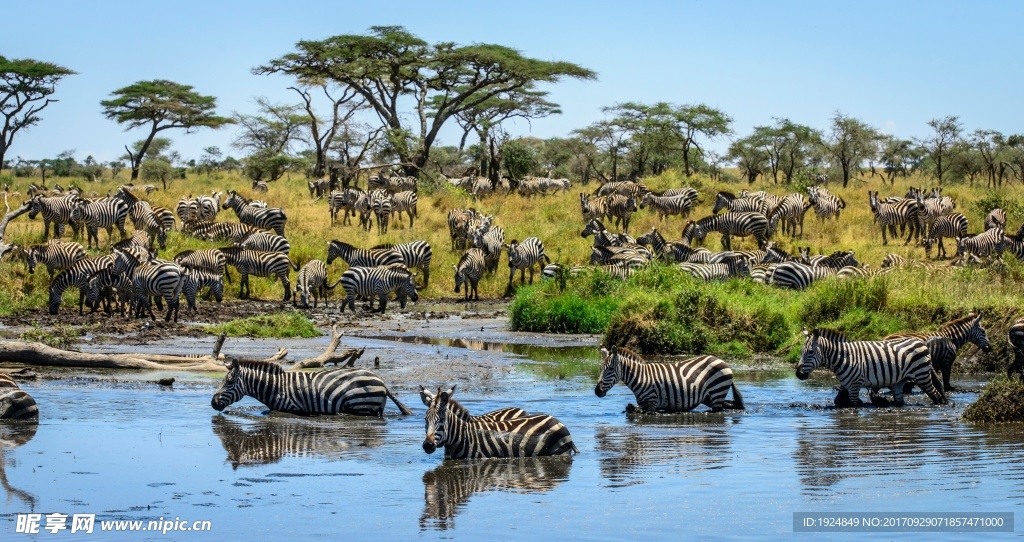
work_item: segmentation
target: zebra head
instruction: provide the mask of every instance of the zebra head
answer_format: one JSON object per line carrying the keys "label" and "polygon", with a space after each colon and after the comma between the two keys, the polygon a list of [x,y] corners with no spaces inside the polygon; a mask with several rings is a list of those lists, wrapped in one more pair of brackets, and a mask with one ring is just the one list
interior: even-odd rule
{"label": "zebra head", "polygon": [[819,342],[820,338],[818,330],[809,333],[806,328],[802,330],[805,337],[805,342],[801,352],[800,362],[796,370],[796,377],[801,380],[806,380],[814,369],[821,367],[824,363],[824,357]]}
{"label": "zebra head", "polygon": [[214,393],[211,403],[212,408],[218,411],[222,411],[228,406],[242,399],[245,394],[240,383],[240,365],[238,359],[232,359],[228,367],[228,371],[221,386]]}
{"label": "zebra head", "polygon": [[969,340],[974,343],[985,352],[991,352],[991,346],[985,328],[981,325],[982,316],[982,312],[978,312],[973,315],[971,327],[969,336]]}
{"label": "zebra head", "polygon": [[232,190],[228,191],[228,196],[223,205],[223,209],[231,209],[237,207],[239,207],[244,204],[247,203],[244,197],[243,197],[236,192]]}
{"label": "zebra head", "polygon": [[699,222],[690,221],[684,228],[681,237],[687,245],[691,245],[694,242],[701,243],[709,232]]}
{"label": "zebra head", "polygon": [[425,417],[425,439],[422,446],[426,454],[431,454],[439,447],[444,447],[445,443],[448,403],[455,390],[454,384],[450,389],[443,391],[439,388],[436,394],[432,394],[421,386],[421,398],[428,407]]}
{"label": "zebra head", "polygon": [[595,394],[599,397],[604,397],[609,390],[621,379],[621,365],[618,348],[616,346],[612,346],[610,351],[603,348],[600,350],[603,360],[598,382],[595,388]]}
{"label": "zebra head", "polygon": [[585,238],[591,235],[594,235],[605,230],[603,223],[599,220],[595,218],[590,220],[582,231],[580,236]]}
{"label": "zebra head", "polygon": [[99,300],[101,287],[101,275],[105,272],[109,271],[109,266],[94,273],[87,279],[88,285],[85,294],[86,303],[90,308],[94,310],[97,308]]}
{"label": "zebra head", "polygon": [[405,276],[396,292],[397,297],[401,308],[404,309],[408,299],[414,302],[418,302],[418,295],[415,280],[416,275],[407,271],[406,270]]}
{"label": "zebra head", "polygon": [[655,227],[652,227],[650,232],[639,236],[636,239],[637,243],[646,246],[653,246],[660,237],[663,242],[663,239],[657,231]]}
{"label": "zebra head", "polygon": [[42,195],[37,194],[32,197],[30,201],[31,201],[30,208],[28,215],[30,219],[35,219],[38,214],[42,208]]}
{"label": "zebra head", "polygon": [[34,270],[38,263],[38,254],[42,249],[39,247],[30,246],[27,250],[22,248],[21,252],[25,259],[28,266],[29,272],[30,274],[34,274]]}
{"label": "zebra head", "polygon": [[463,271],[459,269],[459,267],[453,264],[453,268],[455,272],[455,288],[454,292],[459,293],[462,286],[466,281],[465,275]]}
{"label": "zebra head", "polygon": [[730,198],[724,193],[720,192],[716,195],[715,203],[713,207],[713,214],[718,214],[722,210],[728,207],[730,202]]}

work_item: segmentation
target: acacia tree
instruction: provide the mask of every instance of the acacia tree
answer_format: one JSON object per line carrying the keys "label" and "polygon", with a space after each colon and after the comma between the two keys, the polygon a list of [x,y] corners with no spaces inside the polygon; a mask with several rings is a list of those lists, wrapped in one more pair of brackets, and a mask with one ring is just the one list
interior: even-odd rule
{"label": "acacia tree", "polygon": [[703,155],[704,151],[696,139],[699,135],[710,140],[731,133],[730,125],[732,121],[730,117],[720,110],[704,104],[693,104],[673,107],[672,116],[676,124],[680,141],[685,175],[690,176],[692,172],[692,162],[691,151],[695,150],[699,155]]}
{"label": "acacia tree", "polygon": [[126,126],[126,130],[141,127],[149,127],[149,133],[142,146],[135,152],[125,146],[131,164],[133,181],[138,178],[140,165],[151,143],[159,132],[170,129],[185,129],[188,134],[201,127],[218,128],[231,123],[232,119],[215,115],[216,97],[204,96],[192,91],[193,87],[165,80],[153,80],[138,82],[114,91],[114,99],[101,101],[106,117]]}
{"label": "acacia tree", "polygon": [[824,150],[841,169],[843,176],[843,188],[847,187],[852,170],[860,165],[864,160],[873,156],[877,149],[878,131],[857,119],[845,115],[837,111],[833,116],[829,135],[822,143]]}
{"label": "acacia tree", "polygon": [[765,170],[769,165],[769,153],[755,134],[735,141],[730,145],[726,158],[734,162],[747,180],[749,184],[753,184],[759,175],[764,174]]}
{"label": "acacia tree", "polygon": [[[415,176],[427,162],[430,150],[444,124],[454,116],[498,96],[539,83],[554,83],[565,77],[587,80],[595,78],[595,72],[571,63],[527,58],[515,49],[493,44],[460,45],[450,42],[430,44],[399,26],[373,26],[367,35],[341,35],[318,41],[299,41],[296,50],[253,70],[257,74],[281,73],[295,77],[300,81],[327,81],[352,89],[365,99],[381,124],[392,134],[401,134],[402,140],[411,137],[411,145],[395,146],[406,174]],[[408,116],[405,109],[411,102],[413,114]]]}
{"label": "acacia tree", "polygon": [[954,155],[960,148],[958,144],[961,140],[962,126],[957,116],[947,116],[941,119],[933,119],[928,122],[928,126],[932,128],[934,132],[931,137],[920,142],[922,148],[931,160],[931,164],[934,169],[934,173],[940,185],[949,166],[954,159]]}
{"label": "acacia tree", "polygon": [[660,102],[650,105],[640,103],[626,102],[603,108],[605,112],[614,114],[611,124],[622,129],[629,138],[627,145],[633,175],[642,176],[649,167],[656,174],[664,170],[668,165],[669,157],[674,150],[673,145],[677,140],[671,104]]}
{"label": "acacia tree", "polygon": [[[327,83],[322,80],[307,80],[304,87],[288,87],[301,95],[304,105],[309,136],[315,155],[314,177],[321,178],[331,169],[328,151],[333,147],[334,138],[341,132],[346,138],[353,130],[347,127],[357,112],[366,109],[366,101],[352,87],[344,86],[333,94]],[[311,91],[313,87],[319,88],[330,105],[330,115],[322,118],[315,111],[313,95]],[[344,170],[348,171],[349,165],[346,160]]]}
{"label": "acacia tree", "polygon": [[4,120],[0,133],[0,164],[4,164],[5,156],[17,133],[38,123],[42,119],[38,114],[51,103],[59,101],[50,97],[55,93],[56,86],[63,78],[77,73],[57,64],[28,59],[9,59],[0,55],[0,113]]}

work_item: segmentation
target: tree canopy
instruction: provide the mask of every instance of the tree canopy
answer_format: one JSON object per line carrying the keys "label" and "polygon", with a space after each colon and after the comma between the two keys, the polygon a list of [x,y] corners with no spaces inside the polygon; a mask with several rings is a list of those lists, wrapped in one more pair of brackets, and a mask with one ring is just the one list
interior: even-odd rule
{"label": "tree canopy", "polygon": [[9,59],[0,55],[0,113],[3,117],[3,125],[0,129],[0,164],[4,163],[6,153],[11,146],[17,133],[38,123],[41,119],[40,112],[50,104],[59,100],[50,97],[56,92],[56,86],[63,78],[77,73],[57,64],[30,59]]}

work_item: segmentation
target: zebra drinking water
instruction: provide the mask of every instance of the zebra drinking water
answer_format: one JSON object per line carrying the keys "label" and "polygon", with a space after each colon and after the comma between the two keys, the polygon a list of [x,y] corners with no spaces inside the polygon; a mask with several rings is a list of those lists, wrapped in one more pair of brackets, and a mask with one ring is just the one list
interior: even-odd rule
{"label": "zebra drinking water", "polygon": [[38,408],[36,402],[28,393],[21,389],[13,378],[7,374],[0,372],[0,419],[25,420],[38,418]]}

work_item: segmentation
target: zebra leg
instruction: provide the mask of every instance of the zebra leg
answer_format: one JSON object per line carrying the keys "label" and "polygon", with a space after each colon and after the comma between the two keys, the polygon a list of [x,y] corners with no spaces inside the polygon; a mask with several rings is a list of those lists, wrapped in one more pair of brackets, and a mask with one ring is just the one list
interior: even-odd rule
{"label": "zebra leg", "polygon": [[283,301],[289,301],[291,298],[291,293],[290,284],[287,271],[285,271],[284,274],[279,277],[281,281],[284,288],[284,297]]}
{"label": "zebra leg", "polygon": [[[379,308],[374,312],[384,313],[389,296],[388,292],[382,292],[380,295],[380,301]],[[372,307],[373,302],[373,298],[371,295],[370,302]]]}
{"label": "zebra leg", "polygon": [[929,397],[933,402],[933,404],[942,404],[946,403],[946,398],[941,388],[934,386],[932,382],[932,371],[929,370],[927,373],[922,372],[921,374],[916,375],[917,384]]}
{"label": "zebra leg", "polygon": [[893,395],[893,402],[895,406],[903,406],[905,403],[903,396],[904,396],[904,382],[898,382],[891,388]]}

